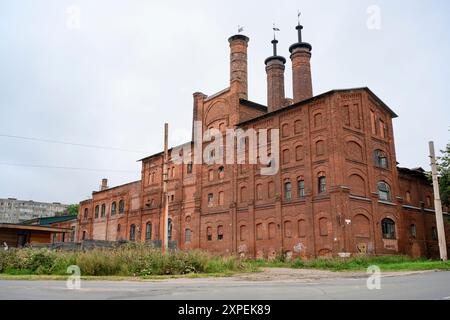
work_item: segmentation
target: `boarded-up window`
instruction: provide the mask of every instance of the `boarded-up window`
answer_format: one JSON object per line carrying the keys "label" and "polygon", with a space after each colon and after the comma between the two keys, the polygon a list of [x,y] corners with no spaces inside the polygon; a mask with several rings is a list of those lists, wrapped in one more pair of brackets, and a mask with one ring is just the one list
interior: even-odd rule
{"label": "boarded-up window", "polygon": [[285,221],[284,224],[284,229],[285,237],[287,238],[291,238],[292,236],[292,222],[290,221]]}
{"label": "boarded-up window", "polygon": [[289,135],[289,125],[287,124],[283,124],[282,127],[282,137],[288,137]]}
{"label": "boarded-up window", "polygon": [[269,239],[274,239],[276,236],[276,227],[275,223],[272,222],[268,224],[268,227]]}
{"label": "boarded-up window", "polygon": [[347,142],[347,146],[346,150],[347,152],[347,156],[349,159],[358,161],[362,162],[364,158],[363,157],[363,150],[361,146],[361,145],[356,142],[352,141],[348,141],[350,142]]}
{"label": "boarded-up window", "polygon": [[271,180],[268,184],[268,196],[269,198],[273,198],[275,195],[275,189],[274,184]]}
{"label": "boarded-up window", "polygon": [[247,240],[247,229],[245,225],[241,225],[240,228],[240,241],[244,241]]}
{"label": "boarded-up window", "polygon": [[296,120],[294,123],[294,130],[295,134],[300,134],[302,131],[302,124],[301,120]]}
{"label": "boarded-up window", "polygon": [[370,228],[369,219],[365,216],[361,214],[359,214],[354,217],[352,225],[353,229],[353,231],[356,237],[362,237],[369,238],[370,236]]}
{"label": "boarded-up window", "polygon": [[318,113],[314,115],[314,127],[316,127],[317,128],[322,126],[323,124],[323,120],[322,113]]}
{"label": "boarded-up window", "polygon": [[244,186],[243,185],[240,189],[240,201],[241,203],[246,201],[247,199],[247,188]]}
{"label": "boarded-up window", "polygon": [[296,160],[299,161],[303,159],[303,146],[297,146],[295,149]]}
{"label": "boarded-up window", "polygon": [[306,221],[304,220],[299,220],[298,223],[298,235],[300,238],[305,237],[306,237]]}
{"label": "boarded-up window", "polygon": [[289,163],[290,159],[289,149],[284,149],[282,153],[283,157],[283,164],[287,164]]}
{"label": "boarded-up window", "polygon": [[325,144],[323,140],[320,140],[316,142],[315,146],[316,151],[316,155],[319,156],[324,155],[325,151]]}
{"label": "boarded-up window", "polygon": [[257,200],[262,200],[263,196],[262,184],[257,184],[256,189],[256,194]]}
{"label": "boarded-up window", "polygon": [[323,236],[327,236],[328,234],[328,219],[324,217],[319,219],[319,227],[320,235]]}
{"label": "boarded-up window", "polygon": [[256,225],[256,239],[258,240],[262,240],[263,238],[263,227],[262,223],[260,223]]}
{"label": "boarded-up window", "polygon": [[225,192],[221,191],[218,193],[218,197],[219,205],[222,206],[224,205],[224,193]]}
{"label": "boarded-up window", "polygon": [[343,106],[342,112],[343,116],[343,121],[346,126],[350,126],[350,112],[349,107],[350,106],[347,105]]}
{"label": "boarded-up window", "polygon": [[350,191],[351,194],[360,196],[364,196],[366,195],[365,186],[365,182],[363,178],[359,175],[358,174],[354,174],[349,177]]}

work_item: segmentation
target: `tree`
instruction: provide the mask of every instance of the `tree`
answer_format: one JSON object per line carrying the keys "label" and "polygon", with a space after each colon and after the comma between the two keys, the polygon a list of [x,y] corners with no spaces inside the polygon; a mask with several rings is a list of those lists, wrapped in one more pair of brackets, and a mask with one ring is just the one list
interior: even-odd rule
{"label": "tree", "polygon": [[448,143],[445,150],[441,150],[442,156],[438,157],[437,166],[439,177],[439,183],[441,200],[443,205],[450,208],[450,143]]}
{"label": "tree", "polygon": [[78,204],[71,204],[73,205],[69,205],[67,209],[67,214],[72,215],[76,215],[78,214],[79,206]]}

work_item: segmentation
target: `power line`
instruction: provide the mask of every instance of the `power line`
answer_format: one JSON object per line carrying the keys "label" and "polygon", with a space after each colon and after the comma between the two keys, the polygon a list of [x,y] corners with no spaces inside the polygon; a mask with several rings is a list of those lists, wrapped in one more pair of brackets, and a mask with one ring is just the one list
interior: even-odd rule
{"label": "power line", "polygon": [[0,165],[11,166],[25,167],[44,168],[54,169],[73,170],[81,171],[102,172],[108,172],[127,173],[134,173],[137,171],[126,170],[104,169],[87,168],[75,167],[58,166],[42,165],[26,164],[12,163],[0,162]]}
{"label": "power line", "polygon": [[149,151],[137,150],[133,150],[114,147],[102,146],[85,144],[68,142],[49,139],[45,139],[29,137],[19,136],[15,135],[3,134],[0,133],[0,137],[19,139],[33,141],[43,142],[57,144],[69,145],[83,147],[99,149],[110,150],[127,152],[136,153],[146,153]]}

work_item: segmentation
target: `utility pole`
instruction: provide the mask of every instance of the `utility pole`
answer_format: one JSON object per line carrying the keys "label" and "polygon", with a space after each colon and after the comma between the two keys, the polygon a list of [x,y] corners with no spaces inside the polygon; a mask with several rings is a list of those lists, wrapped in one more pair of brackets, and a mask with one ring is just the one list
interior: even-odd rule
{"label": "utility pole", "polygon": [[163,171],[163,181],[162,204],[162,209],[163,207],[161,220],[162,226],[162,253],[165,254],[168,248],[168,217],[169,213],[168,206],[167,190],[168,176],[168,125],[169,124],[165,123],[164,130],[164,148]]}
{"label": "utility pole", "polygon": [[434,196],[434,202],[436,219],[436,223],[438,235],[440,258],[443,261],[447,261],[447,249],[445,235],[444,224],[443,220],[442,207],[439,188],[437,169],[435,154],[434,146],[434,142],[430,140],[429,145],[430,154],[432,173],[433,186]]}

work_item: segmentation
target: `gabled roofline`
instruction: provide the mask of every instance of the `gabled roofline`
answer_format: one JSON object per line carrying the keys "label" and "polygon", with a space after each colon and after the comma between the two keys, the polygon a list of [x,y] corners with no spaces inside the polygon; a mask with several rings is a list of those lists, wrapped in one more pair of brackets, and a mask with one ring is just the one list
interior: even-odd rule
{"label": "gabled roofline", "polygon": [[303,101],[299,102],[293,104],[266,114],[260,116],[255,118],[244,121],[238,124],[238,126],[242,126],[260,120],[264,119],[270,116],[288,111],[307,104],[312,102],[318,100],[336,93],[347,93],[355,91],[359,91],[361,90],[365,91],[389,113],[393,119],[399,116],[391,109],[376,95],[367,87],[358,87],[360,88],[339,89],[335,89],[318,95]]}
{"label": "gabled roofline", "polygon": [[122,187],[133,184],[141,183],[141,180],[138,180],[134,181],[120,185],[103,190],[95,191],[92,192],[92,194],[95,194],[103,192],[108,191]]}
{"label": "gabled roofline", "polygon": [[263,112],[267,112],[268,109],[267,106],[260,104],[257,103],[249,100],[243,99],[239,99],[240,104],[256,109]]}
{"label": "gabled roofline", "polygon": [[[155,157],[160,156],[164,154],[164,151],[160,152],[159,152],[146,157],[138,160],[136,162],[144,161]],[[188,144],[193,144],[193,141],[189,141],[187,142],[177,146],[172,147],[168,149],[168,152],[172,152],[171,151],[176,148],[180,148]]]}

